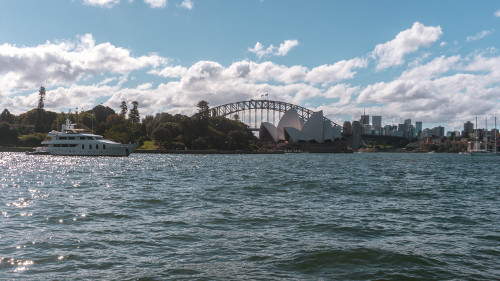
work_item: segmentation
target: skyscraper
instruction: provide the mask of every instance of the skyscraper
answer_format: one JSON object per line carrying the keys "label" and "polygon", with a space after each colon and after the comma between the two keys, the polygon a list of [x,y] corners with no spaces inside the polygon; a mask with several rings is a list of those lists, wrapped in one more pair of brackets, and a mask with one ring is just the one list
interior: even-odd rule
{"label": "skyscraper", "polygon": [[463,136],[467,138],[471,135],[470,134],[474,132],[474,124],[472,122],[468,121],[465,124],[464,122],[464,127]]}
{"label": "skyscraper", "polygon": [[372,129],[373,129],[375,134],[378,135],[380,135],[382,130],[382,116],[372,116]]}
{"label": "skyscraper", "polygon": [[369,115],[366,115],[364,111],[363,115],[361,115],[361,119],[360,120],[361,126],[371,123],[369,121]]}
{"label": "skyscraper", "polygon": [[374,127],[376,129],[380,129],[382,124],[382,116],[372,116],[372,127]]}
{"label": "skyscraper", "polygon": [[419,136],[422,131],[422,122],[420,121],[416,121],[415,133],[417,137],[418,136]]}

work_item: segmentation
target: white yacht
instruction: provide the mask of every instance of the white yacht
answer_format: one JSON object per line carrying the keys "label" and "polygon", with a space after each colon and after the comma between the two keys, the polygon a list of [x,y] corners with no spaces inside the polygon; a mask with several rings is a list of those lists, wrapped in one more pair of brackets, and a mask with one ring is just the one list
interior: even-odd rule
{"label": "white yacht", "polygon": [[75,129],[75,124],[70,123],[69,119],[67,119],[60,132],[54,130],[49,132],[45,140],[41,143],[43,147],[37,147],[34,151],[29,153],[30,154],[70,155],[71,156],[128,156],[134,151],[137,146],[136,144],[121,144],[109,140],[105,140],[102,136],[90,133],[86,133],[81,129]]}

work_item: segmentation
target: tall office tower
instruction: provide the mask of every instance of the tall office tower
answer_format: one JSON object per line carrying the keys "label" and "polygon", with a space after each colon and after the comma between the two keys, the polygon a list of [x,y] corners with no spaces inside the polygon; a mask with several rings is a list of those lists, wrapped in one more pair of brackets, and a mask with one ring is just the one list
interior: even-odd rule
{"label": "tall office tower", "polygon": [[436,127],[435,127],[431,130],[433,130],[432,134],[437,137],[443,137],[445,136],[444,131],[444,127],[440,126]]}
{"label": "tall office tower", "polygon": [[343,130],[344,134],[350,135],[351,133],[352,135],[352,127],[351,122],[347,121],[346,120],[343,124]]}
{"label": "tall office tower", "polygon": [[411,125],[411,119],[406,119],[404,122],[405,125]]}
{"label": "tall office tower", "polygon": [[360,125],[362,126],[370,123],[369,120],[369,115],[366,115],[365,111],[364,111],[362,116],[361,114]]}
{"label": "tall office tower", "polygon": [[380,129],[382,124],[382,116],[372,116],[372,127],[375,129]]}
{"label": "tall office tower", "polygon": [[471,136],[469,135],[474,132],[474,124],[472,122],[468,121],[465,124],[464,122],[464,126],[463,137],[469,138],[467,137]]}
{"label": "tall office tower", "polygon": [[419,136],[422,131],[422,123],[421,121],[417,121],[416,124],[415,132],[417,137]]}
{"label": "tall office tower", "polygon": [[362,127],[359,121],[353,121],[352,124],[352,135],[350,144],[353,149],[358,149],[361,145],[361,141]]}
{"label": "tall office tower", "polygon": [[360,121],[361,125],[365,125],[370,123],[369,120],[369,115],[364,115],[366,114],[362,115]]}

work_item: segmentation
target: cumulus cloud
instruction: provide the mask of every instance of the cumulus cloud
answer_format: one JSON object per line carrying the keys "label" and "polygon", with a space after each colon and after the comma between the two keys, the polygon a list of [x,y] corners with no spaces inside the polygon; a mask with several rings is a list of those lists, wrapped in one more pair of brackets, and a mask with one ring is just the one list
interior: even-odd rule
{"label": "cumulus cloud", "polygon": [[108,74],[113,75],[126,75],[132,71],[144,68],[158,67],[166,63],[166,59],[154,54],[138,57],[133,57],[129,50],[106,43],[96,44],[92,34],[88,34],[79,37],[79,41],[73,42],[46,43],[35,47],[18,47],[14,45],[6,44],[0,45],[0,84],[6,89],[24,89],[35,88],[41,86],[68,85],[76,82],[86,77]]}
{"label": "cumulus cloud", "polygon": [[266,48],[262,43],[258,42],[257,42],[253,48],[248,48],[249,51],[256,54],[258,58],[261,58],[268,55],[280,56],[284,56],[288,54],[288,53],[291,49],[299,44],[298,40],[286,40],[282,43],[281,43],[279,47],[276,47],[271,44],[270,46]]}
{"label": "cumulus cloud", "polygon": [[[446,56],[432,57],[432,53],[423,54],[405,66],[398,76],[366,85],[361,85],[353,79],[357,74],[368,68],[371,59],[360,57],[330,63],[310,68],[299,65],[282,65],[269,61],[240,60],[226,66],[216,61],[205,60],[196,62],[189,66],[170,64],[169,60],[156,54],[133,56],[130,50],[106,42],[98,44],[92,35],[88,34],[71,41],[47,42],[38,46],[24,47],[8,44],[0,45],[0,108],[7,108],[16,115],[37,106],[38,89],[42,84],[47,88],[46,109],[56,111],[62,108],[90,108],[104,101],[104,105],[117,109],[121,102],[135,100],[139,101],[141,116],[161,112],[193,114],[198,100],[206,100],[213,106],[239,100],[259,99],[263,93],[269,93],[269,99],[280,100],[322,110],[337,123],[338,114],[344,114],[358,117],[364,105],[372,105],[370,113],[385,116],[397,114],[405,118],[427,122],[450,123],[463,122],[472,116],[498,112],[498,98],[500,94],[500,56],[495,52],[474,53],[467,56]],[[441,32],[439,27],[415,26],[402,32],[394,39],[379,46],[374,68],[386,61],[387,65],[395,65],[404,59],[404,55],[419,47],[434,42],[439,39],[421,39],[422,34],[430,33],[438,37]],[[286,54],[296,43],[285,41],[277,48],[272,47],[272,54]],[[153,79],[144,78],[132,82],[130,77],[141,71],[154,75]],[[399,55],[388,55],[384,50],[399,50]],[[415,34],[410,36],[404,32],[411,31]],[[261,50],[268,50],[262,45]]]}
{"label": "cumulus cloud", "polygon": [[82,2],[86,5],[93,6],[97,6],[101,7],[110,8],[119,3],[121,1],[119,0],[85,0]]}
{"label": "cumulus cloud", "polygon": [[193,1],[189,0],[183,0],[183,1],[180,5],[180,7],[187,8],[185,9],[192,10],[194,6],[194,5]]}
{"label": "cumulus cloud", "polygon": [[424,65],[419,65],[405,71],[397,78],[388,82],[379,82],[365,87],[358,96],[357,103],[370,103],[380,105],[378,110],[382,112],[397,112],[401,116],[408,116],[429,122],[433,122],[455,124],[457,115],[461,115],[459,123],[471,118],[475,115],[483,115],[490,111],[498,110],[497,105],[493,102],[500,94],[500,88],[497,84],[500,74],[500,57],[486,57],[479,55],[472,60],[458,56],[447,57],[443,56],[436,58]]}
{"label": "cumulus cloud", "polygon": [[354,69],[359,68],[365,68],[368,64],[368,60],[360,58],[357,58],[349,60],[343,60],[333,64],[334,65],[324,65],[313,68],[306,76],[306,80],[313,83],[331,83],[346,79],[350,79],[354,77],[355,73]]}
{"label": "cumulus cloud", "polygon": [[466,39],[467,43],[468,42],[479,40],[491,34],[493,32],[488,30],[484,30],[479,32],[473,36],[468,36]]}
{"label": "cumulus cloud", "polygon": [[150,6],[152,8],[165,8],[167,4],[167,0],[144,0],[144,2]]}
{"label": "cumulus cloud", "polygon": [[499,17],[500,17],[500,10],[497,10],[494,14],[494,16]]}
{"label": "cumulus cloud", "polygon": [[435,27],[431,26],[426,26],[416,21],[411,28],[400,32],[394,39],[385,43],[377,45],[371,55],[373,59],[377,59],[376,69],[379,70],[385,69],[392,66],[400,65],[404,63],[403,57],[407,54],[417,51],[422,46],[426,47],[438,40],[443,33],[440,26]]}
{"label": "cumulus cloud", "polygon": [[[101,7],[107,8],[111,8],[120,3],[121,0],[83,0],[83,4],[85,5]],[[167,0],[143,0],[144,2],[152,8],[165,8],[167,4]],[[192,9],[193,5],[192,1],[190,0],[185,0],[181,3],[180,7],[181,6],[188,9]],[[129,1],[132,2],[133,0]]]}

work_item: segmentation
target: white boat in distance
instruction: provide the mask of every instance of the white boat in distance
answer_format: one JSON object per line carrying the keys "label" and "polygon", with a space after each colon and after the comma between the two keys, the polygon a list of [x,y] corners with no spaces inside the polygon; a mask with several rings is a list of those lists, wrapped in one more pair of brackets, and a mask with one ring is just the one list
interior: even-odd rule
{"label": "white boat in distance", "polygon": [[[488,140],[487,135],[486,133],[484,143],[484,147],[482,150],[481,146],[481,142],[478,141],[477,136],[477,116],[476,119],[476,140],[474,143],[474,148],[468,153],[472,156],[500,156],[500,152],[497,151],[497,143],[496,120],[496,116],[495,119],[495,133],[494,140],[495,140],[494,144],[494,148],[492,151],[488,149]],[[486,123],[487,125],[487,120]]]}
{"label": "white boat in distance", "polygon": [[69,119],[67,119],[60,132],[54,130],[49,132],[45,140],[41,143],[43,147],[38,147],[33,151],[27,154],[45,154],[56,155],[79,156],[128,156],[136,149],[137,145],[135,144],[122,144],[105,139],[101,136],[90,133],[86,133],[81,129],[75,129],[75,124],[70,123]]}

